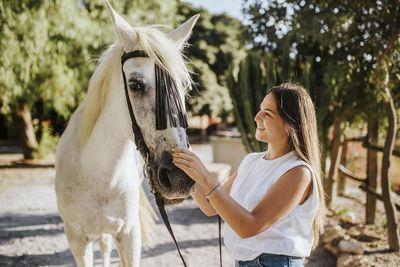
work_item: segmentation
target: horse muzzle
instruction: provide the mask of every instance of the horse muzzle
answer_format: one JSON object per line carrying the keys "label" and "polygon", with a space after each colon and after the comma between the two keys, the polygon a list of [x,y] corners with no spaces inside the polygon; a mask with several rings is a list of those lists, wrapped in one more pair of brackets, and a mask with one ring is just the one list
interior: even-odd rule
{"label": "horse muzzle", "polygon": [[189,196],[191,189],[195,182],[183,171],[177,167],[172,163],[172,157],[170,153],[165,151],[162,153],[157,173],[157,177],[159,185],[159,191],[165,198],[170,199],[183,199]]}

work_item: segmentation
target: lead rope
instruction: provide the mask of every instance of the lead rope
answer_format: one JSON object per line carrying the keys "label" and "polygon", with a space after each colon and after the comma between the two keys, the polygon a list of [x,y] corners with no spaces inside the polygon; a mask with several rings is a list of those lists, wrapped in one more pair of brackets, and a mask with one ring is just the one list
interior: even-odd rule
{"label": "lead rope", "polygon": [[[126,99],[129,112],[132,124],[132,130],[134,134],[135,142],[137,148],[142,155],[143,159],[148,159],[149,155],[150,155],[149,150],[144,140],[140,129],[137,124],[133,111],[126,83],[126,79],[123,68],[124,63],[127,58],[123,56],[121,60],[122,70],[123,79]],[[162,198],[158,192],[154,192],[153,187],[151,190],[155,196],[156,202],[160,213],[164,223],[168,230],[174,242],[184,266],[187,267],[186,263],[181,253],[177,242],[172,229],[167,215],[164,206],[164,202]],[[149,168],[145,168],[147,173],[149,177],[153,178],[151,170]]]}
{"label": "lead rope", "polygon": [[155,195],[156,202],[160,213],[165,225],[167,228],[175,244],[175,246],[183,263],[185,267],[187,267],[187,266],[182,254],[181,253],[177,242],[172,229],[167,215],[165,209],[164,202],[162,198],[158,192],[156,192]]}
{"label": "lead rope", "polygon": [[217,217],[218,215],[218,221],[219,243],[219,249],[220,263],[220,267],[222,267],[222,245],[221,230],[221,218],[218,214]]}

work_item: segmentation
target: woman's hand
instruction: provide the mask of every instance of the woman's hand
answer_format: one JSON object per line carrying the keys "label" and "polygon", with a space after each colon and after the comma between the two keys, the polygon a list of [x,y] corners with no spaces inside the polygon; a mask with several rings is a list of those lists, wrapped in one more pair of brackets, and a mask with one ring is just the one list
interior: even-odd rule
{"label": "woman's hand", "polygon": [[179,148],[175,148],[172,153],[173,162],[177,167],[181,169],[189,176],[195,181],[203,186],[203,188],[208,188],[210,181],[208,181],[211,176],[211,174],[204,165],[198,157],[192,152],[187,149]]}

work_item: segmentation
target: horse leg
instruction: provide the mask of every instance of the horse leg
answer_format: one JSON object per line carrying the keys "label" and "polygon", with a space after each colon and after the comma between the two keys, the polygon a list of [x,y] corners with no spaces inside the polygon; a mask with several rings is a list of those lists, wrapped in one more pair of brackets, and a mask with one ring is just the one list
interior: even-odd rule
{"label": "horse leg", "polygon": [[109,267],[110,265],[110,259],[112,247],[112,236],[109,234],[102,234],[100,237],[99,241],[100,249],[101,249],[102,257],[103,267]]}
{"label": "horse leg", "polygon": [[131,231],[127,233],[123,231],[119,232],[115,238],[118,250],[120,256],[121,262],[120,267],[138,267],[140,263],[141,243],[141,233],[140,226],[134,226]]}
{"label": "horse leg", "polygon": [[71,251],[75,259],[76,263],[78,267],[93,267],[93,254],[92,241],[89,241],[88,237],[84,236],[71,227],[66,223],[64,226],[65,233],[70,246]]}

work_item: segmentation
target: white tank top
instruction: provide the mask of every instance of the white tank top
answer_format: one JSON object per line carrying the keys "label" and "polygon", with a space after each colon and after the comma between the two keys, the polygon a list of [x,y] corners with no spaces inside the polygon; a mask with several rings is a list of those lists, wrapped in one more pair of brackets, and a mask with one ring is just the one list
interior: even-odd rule
{"label": "white tank top", "polygon": [[262,159],[266,152],[248,154],[240,164],[237,177],[232,185],[229,195],[250,212],[261,200],[274,183],[285,173],[296,166],[305,165],[312,173],[312,178],[313,182],[312,193],[309,197],[303,204],[299,205],[285,217],[262,232],[252,237],[243,239],[238,236],[229,225],[225,223],[225,227],[224,242],[227,248],[236,260],[246,261],[252,260],[263,253],[277,254],[290,256],[309,257],[314,238],[313,231],[313,220],[315,216],[319,205],[318,188],[314,170],[305,162],[298,158],[296,151],[292,151],[274,160],[268,160]]}

